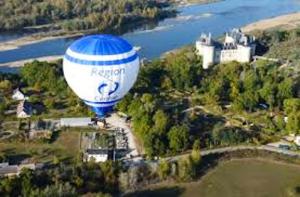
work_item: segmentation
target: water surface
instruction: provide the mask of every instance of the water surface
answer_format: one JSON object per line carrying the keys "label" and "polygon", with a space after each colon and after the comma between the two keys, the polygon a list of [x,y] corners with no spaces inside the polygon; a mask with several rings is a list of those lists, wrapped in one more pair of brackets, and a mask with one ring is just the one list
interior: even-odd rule
{"label": "water surface", "polygon": [[[123,35],[131,44],[142,47],[141,56],[151,59],[159,57],[162,53],[185,45],[194,43],[202,32],[212,32],[213,36],[217,37],[234,27],[241,27],[247,24],[263,19],[285,14],[296,12],[300,10],[300,0],[226,0],[220,2],[204,5],[195,5],[178,8],[180,14],[175,18],[167,19],[161,22],[153,29],[139,30]],[[74,38],[70,39],[60,39],[50,40],[23,46],[18,49],[0,52],[0,63],[4,63],[14,61],[45,56],[58,55],[63,55],[68,46],[74,41]],[[0,41],[15,39],[18,35],[6,35],[0,36]]]}

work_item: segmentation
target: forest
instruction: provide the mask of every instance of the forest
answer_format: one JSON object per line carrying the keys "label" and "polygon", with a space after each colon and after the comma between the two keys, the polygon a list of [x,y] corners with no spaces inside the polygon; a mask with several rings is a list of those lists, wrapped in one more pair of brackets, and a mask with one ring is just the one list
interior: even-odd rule
{"label": "forest", "polygon": [[[144,143],[146,154],[151,157],[157,155],[163,156],[183,152],[191,148],[195,140],[200,139],[202,148],[208,148],[238,144],[263,144],[274,141],[283,135],[300,132],[300,98],[299,51],[293,43],[298,43],[300,39],[299,29],[286,31],[282,30],[278,31],[262,32],[258,38],[258,44],[267,51],[266,55],[281,59],[280,63],[261,60],[247,64],[243,64],[236,62],[216,65],[206,71],[201,68],[201,58],[197,57],[193,47],[188,47],[168,55],[163,59],[155,61],[142,68],[137,82],[133,90],[118,104],[117,109],[126,113],[132,117],[132,125],[136,134]],[[285,117],[289,120],[284,121]]]}
{"label": "forest", "polygon": [[0,1],[0,31],[19,31],[58,30],[62,30],[66,32],[82,30],[91,30],[91,29],[105,33],[107,32],[122,33],[130,29],[135,28],[145,23],[154,23],[161,19],[174,15],[176,11],[168,9],[163,9],[168,5],[152,0],[7,0],[3,1]]}
{"label": "forest", "polygon": [[[144,143],[147,155],[152,156],[159,155],[163,156],[182,152],[190,149],[195,139],[200,139],[202,148],[207,148],[249,143],[254,144],[265,143],[287,133],[298,133],[300,128],[299,122],[300,118],[299,109],[300,100],[296,94],[300,83],[298,75],[291,77],[292,71],[280,70],[280,65],[274,62],[258,61],[253,65],[234,62],[218,65],[210,70],[202,70],[198,59],[192,55],[194,50],[171,55],[164,60],[147,65],[140,73],[138,82],[130,94],[117,105],[118,109],[129,114],[132,118],[132,124],[134,131]],[[192,110],[187,113],[183,111],[196,106],[203,109],[210,109],[210,112]],[[282,120],[285,114],[289,119],[288,124]],[[243,123],[238,123],[240,118]]]}

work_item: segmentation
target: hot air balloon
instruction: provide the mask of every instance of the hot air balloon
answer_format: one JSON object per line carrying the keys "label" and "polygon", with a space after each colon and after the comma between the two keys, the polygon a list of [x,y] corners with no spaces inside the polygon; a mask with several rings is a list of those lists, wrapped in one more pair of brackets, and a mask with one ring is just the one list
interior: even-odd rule
{"label": "hot air balloon", "polygon": [[90,35],[82,38],[76,41],[67,49],[63,62],[63,70],[66,81],[70,87],[80,99],[94,111],[99,118],[103,118],[107,112],[111,111],[114,105],[124,97],[134,84],[137,78],[139,67],[139,58],[136,51],[129,43],[122,38],[110,35]]}

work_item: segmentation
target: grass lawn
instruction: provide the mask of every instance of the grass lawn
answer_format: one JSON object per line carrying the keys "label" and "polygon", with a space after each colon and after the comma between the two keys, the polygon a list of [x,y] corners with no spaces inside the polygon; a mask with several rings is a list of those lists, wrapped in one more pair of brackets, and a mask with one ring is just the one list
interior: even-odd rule
{"label": "grass lawn", "polygon": [[72,160],[76,157],[80,149],[79,144],[80,136],[80,132],[65,131],[59,133],[56,137],[55,141],[51,143],[35,142],[0,142],[0,153],[3,154],[8,155],[10,160],[18,161],[23,159],[21,158],[29,158],[34,161],[39,162],[43,162],[52,161],[55,155],[59,160],[66,160],[64,159]]}
{"label": "grass lawn", "polygon": [[[159,185],[152,186],[149,190],[144,191],[131,195],[134,196],[153,196],[157,197],[162,196],[167,196],[206,197],[269,197],[300,196],[300,166],[297,166],[258,160],[234,160],[220,164],[216,169],[210,172],[198,182],[168,185],[163,187]],[[288,195],[292,193],[294,195]]]}

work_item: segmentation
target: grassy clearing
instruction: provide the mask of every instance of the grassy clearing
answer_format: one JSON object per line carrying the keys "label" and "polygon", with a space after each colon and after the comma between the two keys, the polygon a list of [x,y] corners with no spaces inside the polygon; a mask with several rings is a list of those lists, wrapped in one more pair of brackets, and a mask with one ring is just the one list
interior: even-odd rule
{"label": "grassy clearing", "polygon": [[61,132],[57,134],[55,141],[51,143],[37,142],[32,142],[28,141],[22,142],[0,142],[0,152],[4,155],[8,155],[11,162],[16,162],[21,160],[25,158],[30,158],[30,160],[37,162],[45,162],[52,161],[54,157],[58,158],[60,160],[66,160],[73,161],[76,157],[79,152],[80,148],[79,146],[80,132],[64,131],[66,132]]}
{"label": "grassy clearing", "polygon": [[214,170],[203,177],[201,181],[181,184],[165,184],[165,186],[159,185],[154,186],[149,189],[132,195],[133,196],[153,196],[157,197],[162,196],[179,196],[194,197],[198,196],[213,197],[235,197],[239,196],[248,197],[263,197],[300,196],[299,190],[300,184],[300,167],[298,166],[290,165],[268,161],[254,160],[245,159],[243,160],[235,160],[226,162],[221,164]]}

